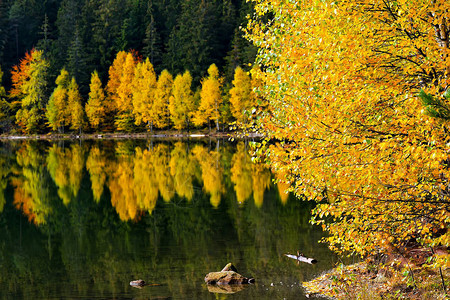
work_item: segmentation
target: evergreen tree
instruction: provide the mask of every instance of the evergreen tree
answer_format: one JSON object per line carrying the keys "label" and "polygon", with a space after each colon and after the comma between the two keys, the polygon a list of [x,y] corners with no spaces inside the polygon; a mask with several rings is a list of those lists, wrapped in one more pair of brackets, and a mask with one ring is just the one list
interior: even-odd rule
{"label": "evergreen tree", "polygon": [[90,90],[89,94],[89,98],[87,103],[85,107],[86,114],[91,127],[95,130],[103,130],[102,124],[104,124],[106,116],[106,111],[108,111],[105,100],[106,99],[102,84],[97,71],[94,71],[91,76]]}
{"label": "evergreen tree", "polygon": [[8,130],[8,129],[11,125],[11,107],[10,103],[6,100],[6,93],[5,89],[2,85],[1,86],[2,82],[3,73],[0,67],[0,128],[4,131]]}
{"label": "evergreen tree", "polygon": [[174,81],[172,91],[172,95],[170,99],[169,107],[171,118],[175,128],[180,130],[186,128],[189,130],[189,126],[192,118],[192,114],[195,109],[193,99],[193,94],[191,88],[192,81],[192,77],[189,71],[185,71],[184,75],[177,75]]}
{"label": "evergreen tree", "polygon": [[147,19],[149,20],[146,28],[145,35],[143,53],[145,56],[149,58],[153,66],[160,65],[162,62],[162,58],[161,43],[160,36],[157,29],[155,20],[152,12],[152,8],[150,3],[147,10]]}
{"label": "evergreen tree", "polygon": [[83,87],[87,87],[88,80],[86,58],[86,54],[84,48],[83,42],[80,31],[78,25],[76,25],[72,40],[70,43],[70,46],[67,52],[67,69],[72,76],[74,76],[77,81],[81,83],[82,91],[87,93],[86,89],[83,89]]}
{"label": "evergreen tree", "polygon": [[89,0],[96,2],[95,6],[95,17],[93,27],[93,40],[95,47],[95,54],[98,64],[104,68],[110,66],[116,52],[126,50],[122,48],[123,44],[119,42],[120,38],[123,33],[123,29],[126,24],[124,24],[130,7],[127,0]]}
{"label": "evergreen tree", "polygon": [[195,82],[198,82],[205,70],[211,63],[218,62],[217,52],[218,48],[217,35],[219,24],[218,6],[213,5],[217,2],[213,2],[198,0],[189,0],[182,2],[182,11],[177,24],[171,33],[168,43],[167,52],[164,57],[164,63],[166,67],[174,73],[179,73],[186,69],[190,70]]}

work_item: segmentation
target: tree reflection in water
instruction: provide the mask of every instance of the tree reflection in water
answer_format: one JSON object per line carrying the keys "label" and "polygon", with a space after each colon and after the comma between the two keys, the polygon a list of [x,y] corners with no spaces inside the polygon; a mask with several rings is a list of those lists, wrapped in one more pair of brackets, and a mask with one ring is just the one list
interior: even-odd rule
{"label": "tree reflection in water", "polygon": [[[262,297],[261,290],[267,280],[291,281],[292,285],[330,266],[333,258],[324,245],[316,244],[323,232],[307,223],[312,204],[286,198],[285,185],[273,185],[271,172],[263,166],[252,163],[244,143],[231,144],[215,142],[122,140],[69,142],[22,141],[2,144],[0,154],[0,227],[0,287],[7,296],[0,299],[64,297],[71,295],[75,297],[134,297],[137,290],[128,286],[130,280],[141,278],[151,283],[162,283],[162,286],[139,290],[146,298],[185,295],[176,298],[212,298],[203,284],[203,277],[207,272],[219,269],[227,262],[233,261],[243,273],[257,277],[262,285],[239,292],[249,298],[278,298],[301,293],[299,287],[270,292]],[[327,263],[302,270],[283,259],[281,253],[300,249]]]}

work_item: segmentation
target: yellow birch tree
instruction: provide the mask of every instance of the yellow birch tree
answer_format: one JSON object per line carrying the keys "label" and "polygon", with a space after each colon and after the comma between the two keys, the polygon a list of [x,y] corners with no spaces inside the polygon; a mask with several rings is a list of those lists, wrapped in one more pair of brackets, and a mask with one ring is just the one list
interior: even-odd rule
{"label": "yellow birch tree", "polygon": [[265,101],[266,109],[259,119],[259,126],[273,142],[260,149],[274,170],[284,175],[297,195],[325,201],[315,208],[316,221],[322,223],[324,218],[330,220],[322,226],[331,233],[327,240],[334,250],[349,251],[363,255],[400,249],[412,239],[428,247],[440,244],[448,247],[450,243],[448,228],[450,222],[448,185],[450,177],[448,145],[450,64],[449,36],[450,2],[442,0],[424,1],[304,1],[300,2],[256,0],[255,14],[248,24],[247,35],[259,48],[257,63],[263,68],[255,73],[263,83],[259,91]]}

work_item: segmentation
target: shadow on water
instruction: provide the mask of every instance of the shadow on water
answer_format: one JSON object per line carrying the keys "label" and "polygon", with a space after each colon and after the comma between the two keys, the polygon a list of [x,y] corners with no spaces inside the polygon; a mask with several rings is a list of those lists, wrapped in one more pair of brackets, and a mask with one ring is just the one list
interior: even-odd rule
{"label": "shadow on water", "polygon": [[[300,284],[334,265],[336,259],[323,244],[317,244],[323,234],[320,228],[308,224],[313,203],[300,201],[284,193],[286,187],[274,185],[272,173],[262,165],[253,164],[243,143],[218,143],[213,142],[124,140],[120,141],[46,142],[41,140],[0,143],[0,299],[224,299],[228,297],[239,299],[299,299],[303,298]],[[256,283],[241,290],[213,290],[202,281],[207,272],[220,270],[227,262],[232,262],[244,276],[256,278]],[[282,254],[299,250],[319,260],[317,265],[298,265]],[[137,289],[130,286],[129,281],[139,279],[155,285]]]}

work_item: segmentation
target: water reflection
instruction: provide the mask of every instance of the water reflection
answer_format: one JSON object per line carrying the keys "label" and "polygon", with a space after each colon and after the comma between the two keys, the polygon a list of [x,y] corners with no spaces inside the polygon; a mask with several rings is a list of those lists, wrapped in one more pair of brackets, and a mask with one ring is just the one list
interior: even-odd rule
{"label": "water reflection", "polygon": [[[229,144],[221,142],[156,142],[141,140],[111,141],[56,142],[34,141],[3,143],[0,149],[0,299],[95,298],[138,298],[146,299],[170,297],[177,299],[215,299],[202,282],[206,273],[220,269],[228,262],[233,262],[241,273],[257,278],[257,284],[234,295],[243,299],[299,298],[302,292],[297,283],[332,266],[333,257],[324,245],[316,244],[323,232],[308,223],[311,204],[288,198],[285,185],[273,186],[271,173],[264,166],[253,164],[247,154],[245,143]],[[319,259],[319,265],[300,268],[281,254],[299,249]],[[142,278],[147,282],[162,285],[138,290],[129,286],[129,281]]]}
{"label": "water reflection", "polygon": [[[65,142],[42,145],[35,142],[26,142],[15,147],[15,163],[6,163],[6,158],[2,157],[1,185],[2,191],[6,188],[8,169],[13,171],[14,175],[11,181],[14,187],[14,202],[35,224],[43,224],[53,209],[49,205],[49,189],[51,184],[48,180],[48,175],[52,179],[59,198],[65,206],[77,199],[83,177],[87,171],[89,176],[93,200],[98,203],[107,187],[111,203],[122,221],[135,220],[144,213],[152,214],[159,196],[166,202],[172,201],[175,196],[191,201],[196,189],[201,189],[210,197],[209,202],[214,208],[219,206],[227,184],[231,181],[235,192],[237,202],[241,204],[252,198],[258,208],[263,204],[264,192],[271,184],[271,173],[263,165],[252,163],[244,142],[239,142],[236,147],[226,146],[220,147],[219,141],[214,148],[204,144],[194,144],[183,142],[145,144],[141,145],[126,141],[104,144],[86,142],[82,144]],[[2,192],[1,202],[0,209],[4,206],[4,193]],[[282,186],[280,192],[285,195]]]}

